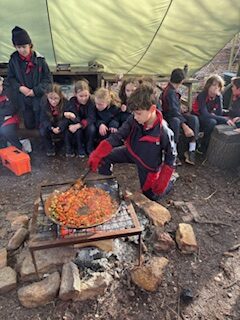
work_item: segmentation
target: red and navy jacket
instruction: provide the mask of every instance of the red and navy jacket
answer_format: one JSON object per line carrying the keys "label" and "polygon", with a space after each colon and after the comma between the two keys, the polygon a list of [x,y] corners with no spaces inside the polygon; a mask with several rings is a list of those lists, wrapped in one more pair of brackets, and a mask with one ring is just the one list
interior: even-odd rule
{"label": "red and navy jacket", "polygon": [[185,123],[187,121],[186,120],[181,113],[181,93],[177,92],[173,85],[169,82],[165,89],[163,90],[162,95],[162,111],[164,118],[168,121],[174,117],[180,119],[181,123]]}
{"label": "red and navy jacket", "polygon": [[208,92],[206,91],[201,91],[203,92],[199,93],[196,99],[193,104],[192,109],[192,113],[198,116],[205,118],[217,118],[217,116],[222,116],[223,108],[223,104],[222,95],[218,95],[214,98],[209,97]]}
{"label": "red and navy jacket", "polygon": [[131,114],[121,127],[120,127],[116,133],[110,135],[106,140],[114,147],[122,145],[122,141],[124,140],[127,149],[134,162],[148,171],[154,172],[158,172],[161,167],[163,153],[164,155],[164,163],[170,166],[173,166],[176,155],[176,149],[173,136],[173,132],[167,127],[166,122],[163,121],[161,112],[157,110],[157,118],[153,126],[149,129],[137,122]]}
{"label": "red and navy jacket", "polygon": [[233,119],[233,118],[238,117],[240,117],[240,96],[236,96],[238,97],[233,97],[232,103],[230,108],[229,111],[229,117]]}
{"label": "red and navy jacket", "polygon": [[85,128],[89,125],[94,124],[95,126],[96,120],[96,110],[95,105],[91,98],[90,97],[85,105],[79,104],[79,103],[76,97],[72,97],[68,102],[65,111],[71,112],[75,114],[76,118],[77,119],[71,120],[69,120],[69,124],[75,124],[80,123],[84,129]]}
{"label": "red and navy jacket", "polygon": [[19,123],[19,120],[16,114],[16,108],[9,100],[6,95],[2,94],[1,96],[0,94],[0,127],[9,124]]}
{"label": "red and navy jacket", "polygon": [[[26,105],[32,105],[34,110],[37,111],[40,109],[40,103],[41,97],[45,94],[47,88],[52,82],[52,77],[48,66],[44,58],[38,54],[34,51],[32,51],[31,61],[33,65],[30,72],[27,72],[27,68],[28,62],[24,61],[20,58],[19,54],[16,50],[11,56],[9,61],[8,68],[6,83],[7,94],[12,102],[17,106],[19,110],[24,110]],[[35,97],[25,97],[19,90],[20,86],[25,86],[33,90]]]}
{"label": "red and navy jacket", "polygon": [[40,107],[41,105],[40,120],[40,129],[46,129],[50,131],[52,127],[59,127],[62,133],[65,129],[66,129],[68,125],[68,120],[62,116],[67,102],[66,98],[64,101],[62,110],[59,110],[59,108],[54,108],[50,105],[48,100],[46,96],[44,96],[43,98],[42,96]]}
{"label": "red and navy jacket", "polygon": [[119,117],[121,109],[116,106],[112,105],[108,107],[101,111],[100,111],[96,109],[97,119],[96,123],[97,127],[98,128],[99,128],[101,124],[105,124],[108,128],[119,128],[120,124]]}

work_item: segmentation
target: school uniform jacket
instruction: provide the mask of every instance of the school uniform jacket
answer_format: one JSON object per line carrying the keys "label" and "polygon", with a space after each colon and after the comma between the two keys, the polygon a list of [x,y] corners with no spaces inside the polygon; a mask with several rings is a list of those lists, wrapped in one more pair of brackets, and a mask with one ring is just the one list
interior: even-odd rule
{"label": "school uniform jacket", "polygon": [[118,128],[120,124],[119,122],[120,108],[117,107],[113,105],[108,107],[102,111],[96,110],[97,118],[96,124],[97,128],[99,128],[101,124],[105,124],[108,128]]}
{"label": "school uniform jacket", "polygon": [[89,125],[94,124],[95,126],[96,120],[96,110],[95,105],[91,98],[87,101],[86,105],[79,104],[76,97],[72,97],[68,102],[65,111],[71,112],[75,114],[77,118],[73,120],[69,120],[69,124],[75,124],[79,123],[81,124],[83,128],[85,128]]}
{"label": "school uniform jacket", "polygon": [[162,97],[162,111],[164,118],[168,121],[173,118],[175,117],[179,119],[181,123],[185,123],[187,121],[186,120],[181,113],[181,97],[180,93],[176,91],[176,90],[171,83],[168,83],[167,87],[163,90]]}
{"label": "school uniform jacket", "polygon": [[219,117],[217,116],[222,116],[223,106],[222,95],[217,96],[213,99],[209,97],[207,92],[206,91],[202,91],[197,97],[193,104],[192,109],[193,114],[194,114],[200,117],[200,119],[203,118],[208,118],[216,119]]}
{"label": "school uniform jacket", "polygon": [[14,123],[18,123],[18,119],[16,119],[16,109],[14,105],[10,102],[6,95],[0,95],[0,127],[3,125]]}
{"label": "school uniform jacket", "polygon": [[[52,77],[48,66],[44,58],[34,51],[32,51],[32,56],[31,61],[34,65],[30,73],[26,73],[27,66],[27,62],[22,60],[21,59],[17,51],[16,51],[11,55],[8,67],[8,72],[6,81],[6,85],[7,93],[11,101],[17,106],[19,110],[24,110],[26,104],[31,105],[35,111],[39,111],[41,98],[44,94],[48,85],[52,83]],[[19,91],[20,86],[24,86],[23,85],[33,90],[35,97],[26,97],[21,93]]]}
{"label": "school uniform jacket", "polygon": [[162,115],[160,111],[157,111],[157,118],[152,128],[148,129],[141,125],[134,119],[133,115],[131,115],[118,130],[116,133],[110,135],[106,140],[114,147],[122,145],[122,142],[124,139],[126,148],[136,164],[142,167],[148,171],[154,172],[158,172],[161,166],[163,153],[164,153],[164,163],[170,166],[173,166],[176,155],[176,150],[173,136],[173,132],[168,128],[166,122],[162,119]]}
{"label": "school uniform jacket", "polygon": [[56,108],[54,111],[50,106],[50,105],[46,96],[44,96],[41,101],[40,107],[41,105],[40,122],[40,130],[47,130],[51,131],[52,126],[53,127],[59,127],[62,133],[67,127],[68,125],[68,120],[65,118],[63,116],[64,109],[67,102],[67,100],[64,100],[64,104],[63,109],[59,113]]}

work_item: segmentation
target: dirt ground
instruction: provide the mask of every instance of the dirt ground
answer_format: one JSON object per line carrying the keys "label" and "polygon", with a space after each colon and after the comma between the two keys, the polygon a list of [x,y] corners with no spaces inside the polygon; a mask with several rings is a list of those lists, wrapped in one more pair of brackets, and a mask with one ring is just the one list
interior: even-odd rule
{"label": "dirt ground", "polygon": [[[240,170],[224,171],[211,167],[199,157],[196,167],[184,165],[177,170],[180,176],[176,183],[175,190],[162,202],[166,205],[170,204],[169,209],[172,215],[172,220],[164,229],[173,235],[183,214],[181,210],[171,206],[172,201],[191,201],[195,206],[202,220],[211,220],[217,224],[192,223],[199,246],[198,254],[189,256],[181,254],[177,249],[165,255],[170,261],[163,281],[157,293],[146,293],[127,281],[128,272],[120,281],[116,288],[106,293],[104,297],[92,302],[62,302],[58,300],[44,307],[33,309],[26,309],[19,304],[16,290],[0,296],[0,307],[1,319],[11,320],[16,319],[48,320],[63,319],[67,320],[74,319],[88,320],[93,319],[126,319],[130,320],[163,319],[169,319],[240,320],[240,271],[239,267],[240,255],[239,249],[232,252],[232,257],[224,257],[223,253],[236,244],[240,242],[240,174]],[[39,185],[43,183],[60,182],[71,180],[80,176],[86,166],[86,160],[68,159],[60,155],[50,159],[45,157],[44,153],[33,151],[32,156],[32,173],[17,177],[0,164],[1,193],[0,198],[0,215],[1,220],[0,235],[0,246],[6,246],[11,235],[9,222],[4,219],[9,211],[15,210],[32,216],[33,202],[38,196]],[[123,189],[127,188],[131,191],[138,190],[139,186],[135,168],[130,165],[116,165],[114,173]],[[186,305],[180,301],[179,297],[182,289],[191,289],[194,297],[191,305]]]}

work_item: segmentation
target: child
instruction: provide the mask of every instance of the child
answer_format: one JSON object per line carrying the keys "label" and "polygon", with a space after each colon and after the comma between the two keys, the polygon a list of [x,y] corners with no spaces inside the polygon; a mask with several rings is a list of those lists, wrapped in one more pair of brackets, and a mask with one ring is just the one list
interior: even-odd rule
{"label": "child", "polygon": [[[189,139],[189,150],[184,153],[186,163],[193,165],[195,164],[195,158],[196,142],[198,138],[199,128],[199,123],[197,117],[188,113],[183,113],[181,110],[181,94],[177,91],[181,85],[185,77],[185,72],[181,69],[178,68],[173,70],[171,74],[170,81],[167,86],[163,91],[162,96],[162,105],[163,115],[174,133],[175,142],[177,145],[179,141],[180,131],[182,129],[184,136]],[[179,159],[177,165],[181,164]]]}
{"label": "child", "polygon": [[[128,107],[133,113],[115,134],[111,134],[107,139],[102,141],[96,149],[90,155],[88,164],[93,171],[96,171],[99,166],[99,174],[111,175],[111,165],[115,163],[135,163],[137,167],[142,191],[149,198],[155,200],[164,194],[166,190],[173,172],[173,164],[175,160],[175,144],[173,140],[173,133],[163,122],[161,113],[154,104],[153,89],[150,85],[142,84],[131,95],[128,102]],[[162,157],[164,154],[164,162],[162,165]],[[125,145],[121,146],[123,141],[125,141]]]}
{"label": "child", "polygon": [[97,113],[97,120],[96,124],[98,131],[100,140],[102,140],[106,138],[110,133],[114,133],[118,131],[117,130],[120,124],[119,120],[120,108],[116,106],[118,102],[115,97],[111,96],[111,92],[107,89],[103,88],[99,88],[95,93],[95,101]]}
{"label": "child", "polygon": [[204,136],[198,149],[198,153],[206,153],[207,149],[210,139],[211,134],[215,126],[219,124],[228,124],[228,119],[222,116],[223,110],[222,94],[221,93],[223,89],[224,85],[224,81],[221,77],[217,75],[213,75],[208,78],[206,82],[202,92],[199,93],[195,101],[194,101],[192,110],[193,114],[197,115],[199,119],[200,123],[201,130],[204,132]]}
{"label": "child", "polygon": [[231,79],[232,85],[232,103],[230,109],[229,107],[229,111],[228,115],[231,121],[229,121],[229,124],[237,127],[240,128],[240,77],[235,77]]}
{"label": "child", "polygon": [[29,129],[39,128],[40,112],[40,101],[45,92],[48,85],[53,81],[47,64],[44,58],[34,51],[32,49],[32,42],[27,32],[23,29],[16,26],[12,31],[12,41],[16,51],[12,54],[8,65],[7,86],[9,97],[15,106],[16,105],[23,116],[25,127]]}
{"label": "child", "polygon": [[40,125],[40,133],[43,138],[44,143],[46,150],[46,156],[55,156],[55,148],[53,139],[55,135],[56,136],[63,139],[63,134],[69,122],[63,116],[64,109],[67,101],[62,94],[61,89],[59,85],[55,83],[48,88],[46,95],[42,98],[41,102]]}
{"label": "child", "polygon": [[127,107],[127,101],[132,93],[135,91],[136,87],[136,82],[133,78],[129,78],[129,79],[123,81],[119,92],[119,97],[121,100],[121,111],[119,115],[120,121],[120,125],[127,120],[127,119],[130,114]]}
{"label": "child", "polygon": [[19,121],[19,120],[16,114],[16,109],[14,106],[3,92],[3,83],[4,79],[0,76],[0,136],[3,140],[3,147],[6,147],[8,142],[12,145],[21,150],[22,149],[22,145],[19,140],[17,134],[17,128]]}
{"label": "child", "polygon": [[65,135],[66,151],[66,157],[74,157],[73,147],[75,139],[76,140],[77,150],[77,156],[82,158],[83,157],[92,152],[94,148],[94,143],[96,135],[96,113],[95,106],[90,96],[90,89],[88,84],[85,80],[81,80],[76,82],[74,90],[76,95],[70,99],[67,106],[66,111],[64,115],[69,121],[69,125]]}

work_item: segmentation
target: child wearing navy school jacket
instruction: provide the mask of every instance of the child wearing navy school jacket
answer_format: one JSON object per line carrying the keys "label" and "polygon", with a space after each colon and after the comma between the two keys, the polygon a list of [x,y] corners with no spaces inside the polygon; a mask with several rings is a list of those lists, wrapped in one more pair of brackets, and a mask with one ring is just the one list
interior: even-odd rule
{"label": "child wearing navy school jacket", "polygon": [[3,83],[4,79],[0,76],[0,137],[3,143],[3,147],[7,147],[7,142],[19,149],[21,150],[22,149],[22,145],[17,135],[17,129],[19,121],[18,117],[16,113],[16,109],[13,104],[9,101],[8,97],[4,94],[3,87]]}
{"label": "child wearing navy school jacket", "polygon": [[119,115],[120,121],[120,125],[122,125],[127,119],[130,114],[131,114],[128,109],[127,105],[127,101],[131,95],[136,89],[137,85],[136,81],[134,78],[130,78],[123,81],[119,91],[119,97],[121,100],[121,111]]}
{"label": "child wearing navy school jacket", "polygon": [[170,179],[174,170],[174,165],[176,154],[176,149],[173,137],[173,133],[168,127],[163,119],[160,111],[156,108],[154,95],[152,86],[142,84],[133,92],[129,99],[128,104],[129,109],[133,112],[118,130],[100,143],[98,147],[91,153],[88,163],[91,169],[105,175],[111,175],[112,165],[116,163],[135,163],[137,168],[142,192],[149,198],[153,200],[158,200],[164,195],[169,187]]}
{"label": "child wearing navy school jacket", "polygon": [[63,117],[64,110],[66,106],[67,101],[63,95],[61,91],[61,86],[55,83],[49,87],[47,92],[41,101],[40,127],[40,133],[43,139],[46,151],[46,156],[55,156],[56,152],[54,142],[54,136],[59,137],[57,138],[64,141],[64,134],[67,127],[68,123],[67,119]]}
{"label": "child wearing navy school jacket", "polygon": [[96,111],[94,103],[91,98],[90,93],[90,89],[87,80],[81,80],[76,82],[74,90],[75,92],[75,96],[71,98],[64,113],[65,118],[68,119],[68,128],[65,135],[66,153],[66,157],[74,157],[74,144],[77,147],[76,156],[82,158],[89,154],[93,151],[96,135]]}
{"label": "child wearing navy school jacket", "polygon": [[39,55],[36,51],[33,51],[33,46],[30,37],[26,31],[17,26],[12,30],[12,41],[16,51],[11,55],[8,66],[7,81],[7,93],[13,104],[17,106],[18,110],[23,117],[25,128],[30,129],[39,128],[40,114],[40,101],[50,83],[51,85],[52,79],[48,66],[43,56]]}

